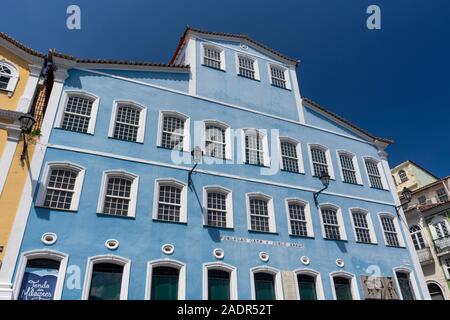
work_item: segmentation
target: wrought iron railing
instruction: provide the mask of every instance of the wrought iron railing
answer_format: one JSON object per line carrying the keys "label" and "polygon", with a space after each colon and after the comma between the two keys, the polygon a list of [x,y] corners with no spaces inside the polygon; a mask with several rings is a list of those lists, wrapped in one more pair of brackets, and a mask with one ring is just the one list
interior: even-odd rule
{"label": "wrought iron railing", "polygon": [[443,253],[450,252],[450,236],[446,236],[438,239],[433,240],[436,251],[438,254]]}

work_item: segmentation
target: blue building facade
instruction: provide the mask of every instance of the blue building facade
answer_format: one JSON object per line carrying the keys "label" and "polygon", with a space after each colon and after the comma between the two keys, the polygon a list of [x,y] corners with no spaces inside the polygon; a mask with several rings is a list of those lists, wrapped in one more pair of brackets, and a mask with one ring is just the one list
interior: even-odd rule
{"label": "blue building facade", "polygon": [[[296,77],[297,62],[244,36],[208,32],[187,28],[169,65],[114,61],[84,60],[52,52],[55,80],[36,156],[32,159],[30,181],[25,193],[3,268],[2,282],[11,284],[10,295],[15,299],[332,299],[427,299],[417,258],[412,255],[410,239],[395,208],[398,203],[384,149],[392,142],[371,135],[311,101],[301,97]],[[191,153],[196,145],[203,151],[203,157],[188,182],[189,173],[194,164]],[[314,193],[323,188],[320,175],[331,177],[328,187],[315,200]]]}

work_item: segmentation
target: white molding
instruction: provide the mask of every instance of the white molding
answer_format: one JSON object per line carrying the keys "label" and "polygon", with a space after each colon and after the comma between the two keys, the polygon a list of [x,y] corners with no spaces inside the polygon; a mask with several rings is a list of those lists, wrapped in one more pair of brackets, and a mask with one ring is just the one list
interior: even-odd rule
{"label": "white molding", "polygon": [[118,106],[122,105],[139,110],[139,126],[137,135],[136,142],[141,143],[145,142],[144,141],[145,130],[146,124],[146,118],[147,108],[140,104],[132,100],[128,100],[116,99],[113,103],[111,115],[108,132],[108,137],[112,138],[114,137],[114,133],[116,122]]}
{"label": "white molding", "polygon": [[313,226],[311,213],[310,206],[308,202],[302,199],[298,198],[286,198],[284,202],[285,202],[285,206],[286,210],[288,226],[288,231],[289,235],[297,236],[292,233],[291,222],[289,208],[289,204],[293,202],[295,203],[299,203],[304,206],[305,220],[306,221],[307,237],[314,237],[314,230]]}
{"label": "white molding", "polygon": [[368,226],[370,238],[371,240],[370,244],[378,244],[378,240],[377,239],[375,230],[371,216],[369,211],[363,208],[357,207],[352,207],[348,209],[350,219],[352,226],[355,241],[359,241],[357,239],[356,228],[355,223],[353,217],[353,211],[357,211],[362,213],[365,215]]}
{"label": "white molding", "polygon": [[304,174],[305,172],[303,158],[303,153],[301,147],[301,142],[293,138],[286,136],[279,136],[278,143],[278,150],[280,157],[280,167],[283,171],[284,168],[283,163],[283,157],[281,148],[281,144],[282,142],[286,142],[291,143],[295,145],[298,161],[297,160],[299,172],[297,173],[301,173]]}
{"label": "white molding", "polygon": [[251,287],[251,300],[256,300],[255,283],[254,278],[254,274],[257,273],[261,272],[270,274],[274,276],[274,283],[275,289],[274,287],[276,301],[277,300],[282,300],[284,299],[282,283],[281,274],[280,270],[277,269],[269,266],[258,266],[250,269]]}
{"label": "white molding", "polygon": [[169,116],[176,117],[184,121],[183,140],[183,147],[181,151],[190,152],[190,118],[186,115],[178,111],[172,110],[160,110],[159,112],[158,119],[157,146],[162,147],[162,136],[163,122],[165,115]]}
{"label": "white molding", "polygon": [[259,68],[258,59],[256,56],[246,53],[237,53],[236,51],[235,55],[236,73],[238,75],[240,75],[239,70],[239,57],[243,57],[252,60],[253,64],[254,72],[254,78],[247,78],[247,79],[260,81],[260,75]]}
{"label": "white molding", "polygon": [[245,139],[247,135],[258,135],[262,137],[263,165],[265,167],[269,167],[271,166],[271,162],[269,153],[268,138],[268,134],[266,129],[247,128],[243,128],[241,132],[242,132],[241,143],[241,148],[243,163],[247,163],[246,154],[245,150],[246,146]]}
{"label": "white molding", "polygon": [[280,89],[292,90],[291,81],[290,72],[288,68],[278,63],[273,63],[269,62],[268,64],[267,62],[267,68],[268,72],[269,82],[271,85],[274,85],[272,79],[272,75],[271,71],[272,67],[280,69],[280,71],[282,71],[284,75],[285,80],[286,88],[282,88]]}
{"label": "white molding", "polygon": [[322,209],[325,209],[330,208],[336,211],[336,214],[339,226],[340,235],[340,239],[331,239],[329,240],[338,241],[347,240],[347,236],[341,208],[338,206],[334,204],[330,203],[323,203],[319,205],[319,216],[321,225],[322,235],[324,239],[330,239],[326,237],[326,236],[323,219],[322,214]]}
{"label": "white molding", "polygon": [[[6,89],[1,89],[8,92],[12,95],[14,92],[19,79],[19,72],[17,66],[13,63],[9,61],[4,58],[0,58],[0,65],[3,65],[11,71],[11,75],[4,75],[9,77],[9,79],[8,84]],[[29,110],[22,110],[19,105],[18,111],[26,112]],[[28,77],[32,78],[31,72]],[[24,93],[23,97],[24,95],[25,97],[25,91]]]}
{"label": "white molding", "polygon": [[221,128],[225,130],[225,159],[223,160],[232,160],[232,156],[233,152],[232,144],[231,127],[226,123],[219,120],[211,119],[205,119],[207,120],[203,120],[201,128],[200,137],[201,135],[201,140],[200,144],[203,151],[207,150],[206,149],[206,126],[209,125],[213,125]]}
{"label": "white molding", "polygon": [[225,71],[226,71],[225,51],[221,46],[210,44],[204,41],[202,41],[200,45],[200,57],[201,65],[206,66],[204,59],[204,53],[205,47],[208,47],[214,50],[219,51],[220,55],[220,59],[221,65],[220,70]]}
{"label": "white molding", "polygon": [[276,221],[273,202],[273,198],[270,196],[260,192],[251,192],[245,194],[246,200],[247,223],[248,229],[249,231],[264,232],[266,231],[264,231],[252,230],[251,226],[250,207],[250,198],[254,198],[261,199],[267,201],[267,205],[269,218],[269,233],[276,233],[277,231],[276,225]]}
{"label": "white molding", "polygon": [[[370,187],[374,188],[371,183],[370,181],[369,174],[367,168],[366,160],[372,162],[376,164],[379,172],[382,184],[383,190],[389,190],[389,186],[387,182],[386,176],[386,173],[383,167],[381,160],[379,160],[371,156],[363,156],[362,159],[363,159],[366,176]],[[389,171],[389,175],[391,175],[390,173]]]}
{"label": "white molding", "polygon": [[311,149],[314,148],[318,148],[324,151],[325,153],[327,164],[328,169],[328,173],[330,177],[330,179],[335,180],[335,176],[331,157],[331,153],[329,148],[321,144],[315,143],[307,143],[309,159],[311,174],[313,177],[315,176],[314,171],[314,169],[312,157],[312,153]]}
{"label": "white molding", "polygon": [[325,300],[325,296],[323,286],[322,280],[320,272],[317,271],[312,269],[306,268],[300,268],[295,270],[294,270],[297,286],[297,300],[301,300],[300,296],[298,278],[297,276],[302,274],[311,276],[315,278],[315,283],[317,300]]}
{"label": "white molding", "polygon": [[130,200],[128,208],[127,217],[135,217],[136,213],[136,209],[138,192],[139,180],[139,176],[130,172],[122,170],[107,170],[103,171],[99,196],[97,207],[97,213],[103,214],[107,214],[113,216],[113,214],[104,213],[104,205],[106,196],[107,186],[109,178],[114,177],[122,177],[128,180],[132,181],[130,192]]}
{"label": "white molding", "polygon": [[85,277],[82,294],[82,300],[88,300],[92,277],[93,268],[94,264],[101,263],[106,263],[115,264],[123,267],[121,287],[120,300],[127,300],[128,296],[128,291],[130,271],[131,261],[130,259],[114,255],[108,254],[106,255],[101,255],[97,256],[89,257],[87,263]]}
{"label": "white molding", "polygon": [[396,287],[398,295],[401,300],[403,300],[403,296],[400,288],[397,276],[397,272],[405,273],[408,275],[412,288],[414,295],[415,300],[419,300],[422,298],[421,297],[418,285],[416,281],[414,273],[410,268],[402,266],[398,266],[400,267],[395,267],[392,269],[394,277]]}
{"label": "white molding", "polygon": [[187,185],[183,182],[179,180],[172,178],[158,178],[160,179],[155,179],[154,190],[153,204],[152,219],[164,222],[169,222],[167,221],[158,219],[159,193],[160,185],[171,185],[176,187],[181,188],[180,211],[180,216],[179,223],[187,223]]}
{"label": "white molding", "polygon": [[333,278],[336,277],[341,277],[349,279],[351,288],[352,300],[360,300],[360,296],[357,284],[356,276],[353,274],[349,272],[343,271],[335,271],[337,272],[333,272],[329,273],[329,276],[331,284],[333,299],[333,300],[337,300],[336,295],[334,283]]}
{"label": "white molding", "polygon": [[67,265],[69,256],[64,253],[52,250],[45,249],[43,250],[34,250],[21,253],[20,263],[19,261],[16,277],[13,288],[13,294],[14,300],[17,300],[20,293],[20,289],[22,284],[23,278],[27,263],[30,260],[37,259],[41,259],[43,258],[61,262],[60,263],[58,271],[57,281],[55,287],[54,296],[54,300],[60,300],[64,286]]}
{"label": "white molding", "polygon": [[196,75],[197,67],[197,49],[196,47],[197,41],[195,37],[190,36],[187,42],[186,47],[186,56],[185,58],[186,64],[190,65],[190,71],[189,84],[188,91],[190,95],[196,95],[197,87],[196,83],[197,81]]}
{"label": "white molding", "polygon": [[237,272],[237,268],[231,265],[222,262],[209,262],[207,263],[203,263],[202,270],[202,279],[203,277],[202,286],[202,300],[208,300],[208,271],[212,269],[217,269],[225,271],[230,274],[230,300],[238,300]]}
{"label": "white molding", "polygon": [[344,183],[344,178],[342,165],[340,157],[341,154],[351,157],[355,172],[356,179],[357,181],[357,185],[363,185],[363,183],[360,169],[357,158],[355,154],[349,151],[341,149],[337,149],[339,150],[336,150],[336,154],[338,165],[339,171],[341,178],[341,179]]}
{"label": "white molding", "polygon": [[203,226],[209,226],[207,223],[207,213],[208,209],[207,202],[207,192],[218,192],[226,194],[226,210],[227,208],[226,217],[226,228],[233,228],[234,226],[233,219],[234,221],[233,213],[233,209],[232,190],[216,185],[208,185],[203,187]]}
{"label": "white molding", "polygon": [[145,287],[145,300],[151,300],[151,290],[152,272],[154,267],[160,267],[162,266],[167,267],[171,267],[179,270],[178,281],[178,300],[186,300],[186,265],[179,261],[171,259],[158,259],[147,262],[146,286]]}
{"label": "white molding", "polygon": [[[386,217],[392,220],[396,231],[397,237],[399,243],[399,247],[406,247],[402,232],[398,221],[398,216],[397,218],[394,214],[387,212],[378,212],[377,214],[379,222],[382,232],[385,245],[388,246],[392,247],[392,246],[388,244],[386,237],[384,228],[381,219],[382,217]],[[409,229],[408,231],[408,236],[409,234]]]}
{"label": "white molding", "polygon": [[8,137],[3,150],[0,156],[0,168],[3,168],[0,171],[0,194],[2,194],[9,172],[10,167],[13,161],[16,149],[20,142],[20,130],[7,129],[7,133]]}

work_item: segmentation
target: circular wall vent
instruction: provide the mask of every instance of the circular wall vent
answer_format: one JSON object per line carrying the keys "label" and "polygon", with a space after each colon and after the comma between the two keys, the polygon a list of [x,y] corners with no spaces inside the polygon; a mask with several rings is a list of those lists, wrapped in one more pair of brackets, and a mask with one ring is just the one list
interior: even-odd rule
{"label": "circular wall vent", "polygon": [[260,252],[259,255],[260,260],[264,262],[267,262],[269,259],[269,254],[266,252]]}
{"label": "circular wall vent", "polygon": [[339,258],[337,259],[336,260],[336,265],[341,268],[344,267],[345,264],[343,259]]}
{"label": "circular wall vent", "polygon": [[306,256],[302,256],[300,259],[301,262],[305,265],[309,265],[310,263],[310,258]]}
{"label": "circular wall vent", "polygon": [[216,259],[223,259],[224,257],[224,250],[220,248],[217,248],[213,250],[213,255],[214,255]]}
{"label": "circular wall vent", "polygon": [[107,239],[105,243],[105,247],[110,250],[115,250],[119,247],[119,243],[118,240],[114,239]]}
{"label": "circular wall vent", "polygon": [[53,245],[57,240],[57,235],[55,233],[47,232],[42,235],[41,240],[44,244],[49,245]]}
{"label": "circular wall vent", "polygon": [[174,246],[171,244],[164,244],[161,249],[163,253],[169,255],[173,254],[174,250]]}

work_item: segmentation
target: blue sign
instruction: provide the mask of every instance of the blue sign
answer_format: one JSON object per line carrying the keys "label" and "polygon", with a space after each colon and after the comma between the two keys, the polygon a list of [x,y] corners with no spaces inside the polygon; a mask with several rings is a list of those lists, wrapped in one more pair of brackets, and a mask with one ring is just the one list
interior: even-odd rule
{"label": "blue sign", "polygon": [[58,270],[56,269],[27,268],[26,269],[24,274],[18,300],[53,300],[56,285],[58,276]]}

